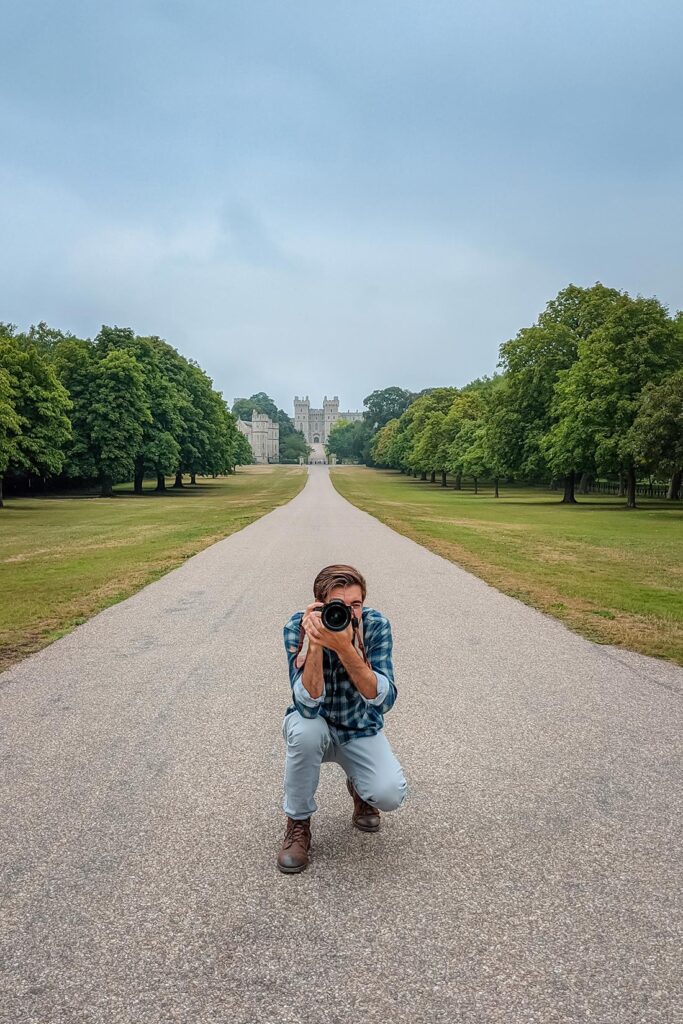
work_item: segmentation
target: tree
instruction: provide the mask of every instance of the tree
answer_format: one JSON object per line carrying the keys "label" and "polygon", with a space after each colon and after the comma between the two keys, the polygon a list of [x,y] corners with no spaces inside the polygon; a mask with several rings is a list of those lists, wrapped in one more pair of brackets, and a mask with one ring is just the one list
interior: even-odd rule
{"label": "tree", "polygon": [[446,471],[454,475],[456,479],[456,489],[460,488],[460,482],[463,475],[471,475],[476,482],[482,474],[484,467],[480,465],[479,449],[480,445],[480,434],[485,414],[485,402],[482,389],[475,386],[461,390],[454,399],[444,419],[442,441],[446,446]]}
{"label": "tree", "polygon": [[412,457],[416,465],[432,473],[432,483],[437,469],[445,473],[445,461],[441,461],[443,426],[445,418],[445,413],[437,408],[427,412],[424,422],[413,443]]}
{"label": "tree", "polygon": [[70,416],[72,427],[72,435],[66,446],[65,453],[64,471],[69,477],[87,480],[97,477],[97,465],[90,435],[92,415],[91,404],[94,386],[95,364],[95,356],[92,343],[83,339],[69,338],[59,342],[54,351],[54,365],[59,378],[69,394],[72,405]]}
{"label": "tree", "polygon": [[380,429],[392,419],[398,419],[407,408],[415,397],[415,393],[401,388],[393,386],[380,390],[376,390],[364,398],[363,403],[366,408],[364,417],[372,433]]}
{"label": "tree", "polygon": [[166,375],[163,360],[163,347],[165,343],[158,337],[137,337],[130,328],[102,326],[95,342],[96,351],[103,355],[115,349],[129,352],[141,368],[146,399],[150,412],[150,419],[144,421],[140,446],[134,457],[134,492],[142,494],[144,477],[147,470],[157,477],[176,471],[180,457],[180,446],[178,440],[181,433],[182,422],[179,410],[180,398],[172,380]]}
{"label": "tree", "polygon": [[301,431],[292,430],[290,433],[285,434],[284,438],[280,435],[280,461],[284,463],[296,463],[301,458],[307,460],[312,450],[306,441]]}
{"label": "tree", "polygon": [[113,347],[108,350],[78,339],[68,339],[59,343],[55,350],[55,362],[60,378],[68,390],[72,403],[73,438],[67,449],[66,464],[69,475],[87,479],[98,478],[102,496],[112,496],[114,482],[131,477],[134,471],[135,458],[142,444],[145,427],[152,419],[145,392],[143,371],[130,352]]}
{"label": "tree", "polygon": [[105,356],[95,361],[89,427],[90,441],[101,487],[102,497],[113,496],[113,482],[128,478],[133,474],[136,453],[140,450],[144,436],[144,427],[152,420],[145,392],[143,371],[130,353],[114,349]]}
{"label": "tree", "polygon": [[559,323],[549,323],[545,325],[537,324],[519,331],[516,338],[503,344],[500,350],[499,366],[503,367],[506,384],[501,396],[507,412],[505,423],[501,424],[500,440],[503,456],[510,465],[511,471],[528,480],[548,478],[549,469],[542,442],[553,422],[552,403],[558,373],[572,365],[577,356],[577,337],[567,325]]}
{"label": "tree", "polygon": [[683,367],[663,378],[658,385],[651,382],[644,387],[639,399],[637,412],[630,431],[629,443],[636,457],[652,473],[667,473],[670,478],[668,498],[679,499],[683,474]]}
{"label": "tree", "polygon": [[[414,400],[404,415],[408,421],[407,432],[408,436],[404,459],[406,466],[415,472],[420,472],[424,480],[427,472],[445,469],[445,464],[439,460],[442,454],[440,432],[436,430],[437,422],[440,428],[446,415],[458,391],[454,387],[432,388]],[[434,420],[434,413],[439,413],[443,415]]]}
{"label": "tree", "polygon": [[21,429],[21,421],[14,404],[15,395],[10,376],[6,369],[0,367],[0,508],[4,507],[3,498],[3,479],[6,471],[15,453],[15,440]]}
{"label": "tree", "polygon": [[[147,445],[144,438],[141,449],[146,465],[156,470],[158,491],[165,491],[165,474],[175,470],[175,486],[183,487],[183,474],[189,473],[193,483],[197,474],[216,475],[220,472],[233,472],[238,434],[235,421],[221,395],[213,389],[212,381],[197,363],[182,356],[168,344],[157,337],[133,339],[134,348],[142,346],[141,363],[147,368],[146,391],[153,407],[153,423],[148,432]],[[144,354],[147,343],[153,346],[153,359]]]}
{"label": "tree", "polygon": [[503,368],[506,385],[499,393],[500,406],[496,434],[499,446],[498,459],[508,472],[529,480],[547,479],[551,474],[565,477],[564,502],[574,503],[574,476],[578,469],[590,468],[590,453],[585,453],[588,463],[583,465],[572,462],[578,456],[574,450],[547,443],[546,437],[556,422],[553,405],[559,375],[570,368],[577,359],[579,342],[604,323],[622,294],[598,283],[587,289],[570,284],[548,303],[533,326],[520,330],[515,338],[501,345],[498,365]]}
{"label": "tree", "polygon": [[277,409],[277,420],[279,427],[279,457],[281,462],[297,462],[301,456],[306,460],[312,450],[301,431],[294,428],[293,420],[281,409]]}
{"label": "tree", "polygon": [[334,454],[340,461],[344,459],[360,462],[362,461],[367,438],[367,429],[365,423],[361,420],[350,422],[340,418],[331,429],[326,446],[327,455]]}
{"label": "tree", "polygon": [[680,344],[675,325],[657,299],[632,298],[624,292],[613,306],[604,322],[578,343],[578,357],[569,369],[559,372],[553,403],[554,424],[547,436],[545,450],[551,464],[578,467],[594,464],[598,472],[624,473],[627,481],[627,507],[636,508],[636,472],[641,459],[632,428],[639,409],[642,391],[648,383],[659,383],[665,375],[676,367]]}
{"label": "tree", "polygon": [[55,370],[39,352],[35,345],[27,342],[23,336],[5,336],[0,339],[0,366],[6,374],[5,402],[12,404],[13,416],[5,410],[6,429],[11,431],[15,416],[19,424],[19,430],[14,434],[11,446],[7,445],[8,463],[3,469],[12,469],[17,472],[47,476],[60,473],[64,462],[65,446],[72,433],[69,415],[71,404],[68,394],[56,375]]}
{"label": "tree", "polygon": [[28,342],[34,345],[42,355],[50,357],[59,343],[69,337],[73,337],[73,335],[61,331],[55,328],[50,328],[45,321],[41,321],[38,325],[31,325],[25,336]]}
{"label": "tree", "polygon": [[[506,445],[507,439],[507,410],[504,403],[507,396],[507,383],[504,377],[493,376],[478,389],[478,395],[484,401],[475,443],[477,466],[481,476],[492,477],[494,482],[494,495],[498,499],[500,477],[510,473],[510,452]],[[474,450],[469,461],[470,472],[473,469]]]}
{"label": "tree", "polygon": [[[213,396],[212,381],[194,360],[184,360],[182,384],[185,395],[183,406],[183,423],[180,439],[180,457],[176,471],[175,486],[182,487],[182,474],[187,473],[194,477],[197,473],[216,472],[217,456],[216,447],[222,444],[222,433],[231,429]],[[224,468],[218,472],[228,471],[225,457],[218,458]]]}
{"label": "tree", "polygon": [[247,437],[239,431],[237,433],[237,440],[235,448],[235,465],[248,465],[253,463],[253,453]]}
{"label": "tree", "polygon": [[388,467],[393,467],[391,447],[397,430],[399,422],[398,417],[390,420],[381,428],[377,432],[372,439],[371,444],[371,456],[374,463],[379,466]]}
{"label": "tree", "polygon": [[[444,467],[438,455],[439,447],[435,442],[433,413],[446,413],[458,389],[447,388],[426,389],[413,400],[399,417],[391,419],[371,438],[367,447],[370,457],[381,465],[386,465],[404,472],[420,472],[426,480],[426,471]],[[429,425],[429,440],[422,435]]]}
{"label": "tree", "polygon": [[250,422],[252,418],[252,412],[254,409],[258,412],[267,415],[273,422],[279,422],[278,417],[279,411],[273,399],[264,392],[260,392],[253,394],[249,399],[236,399],[232,407],[233,414],[237,418]]}

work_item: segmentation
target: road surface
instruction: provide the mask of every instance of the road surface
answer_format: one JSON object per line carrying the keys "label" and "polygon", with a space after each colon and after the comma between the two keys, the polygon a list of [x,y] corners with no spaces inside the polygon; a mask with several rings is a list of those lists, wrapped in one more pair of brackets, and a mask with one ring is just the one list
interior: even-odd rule
{"label": "road surface", "polygon": [[[3,754],[2,1021],[10,1024],[125,1022],[368,1024],[634,1022],[682,1021],[679,888],[681,865],[680,711],[683,671],[666,663],[589,643],[353,508],[332,489],[327,466],[310,466],[307,486],[294,500],[218,544],[0,677]],[[313,826],[313,861],[303,875],[282,876],[274,864],[283,833],[281,721],[290,695],[280,629],[291,612],[308,604],[316,571],[335,560],[356,564],[369,578],[368,602],[392,620],[398,698],[385,727],[409,781],[409,800],[372,835],[351,829],[352,806],[339,766],[324,764]]]}

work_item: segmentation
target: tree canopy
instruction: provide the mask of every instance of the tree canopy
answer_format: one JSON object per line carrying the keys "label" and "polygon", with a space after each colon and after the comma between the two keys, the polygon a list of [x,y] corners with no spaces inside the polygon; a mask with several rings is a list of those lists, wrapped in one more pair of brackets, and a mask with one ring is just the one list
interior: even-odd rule
{"label": "tree canopy", "polygon": [[159,489],[165,486],[165,474],[174,473],[181,484],[183,473],[215,474],[234,471],[235,465],[252,461],[251,451],[246,451],[234,418],[204,370],[158,337],[139,337],[129,328],[103,326],[94,340],[80,339],[41,323],[20,334],[9,324],[0,324],[0,479],[8,474],[14,479],[37,477],[83,482],[98,481],[103,495],[111,495],[114,483],[133,478],[136,491],[141,491],[145,473],[156,475]]}
{"label": "tree canopy", "polygon": [[573,502],[577,474],[600,474],[622,480],[628,506],[635,507],[638,472],[670,477],[669,495],[680,495],[683,445],[681,418],[681,371],[683,367],[683,316],[672,317],[657,299],[632,296],[598,283],[588,289],[570,285],[549,302],[536,321],[500,346],[500,375],[478,380],[460,389],[433,388],[412,400],[400,415],[388,419],[372,436],[370,451],[375,463],[413,473],[441,472],[444,485],[447,473],[455,477],[456,488],[463,477],[493,479],[497,490],[500,477],[527,482],[564,481],[564,501]]}

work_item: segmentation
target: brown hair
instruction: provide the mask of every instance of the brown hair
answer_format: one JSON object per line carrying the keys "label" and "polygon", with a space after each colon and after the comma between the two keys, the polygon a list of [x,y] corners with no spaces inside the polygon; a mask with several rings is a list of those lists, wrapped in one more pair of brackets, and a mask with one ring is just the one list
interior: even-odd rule
{"label": "brown hair", "polygon": [[358,570],[348,564],[333,564],[322,569],[316,577],[313,586],[314,596],[316,600],[326,601],[328,594],[337,587],[345,587],[355,585],[360,586],[364,602],[367,590],[365,578]]}

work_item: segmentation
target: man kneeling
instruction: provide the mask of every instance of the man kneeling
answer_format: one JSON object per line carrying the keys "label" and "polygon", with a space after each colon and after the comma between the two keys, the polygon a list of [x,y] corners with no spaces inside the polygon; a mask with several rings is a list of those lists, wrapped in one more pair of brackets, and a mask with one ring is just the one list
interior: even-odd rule
{"label": "man kneeling", "polygon": [[[331,565],[321,570],[313,584],[315,602],[291,616],[284,628],[284,641],[287,654],[293,702],[285,712],[282,731],[286,744],[283,808],[287,817],[285,837],[277,859],[278,868],[284,873],[298,873],[308,865],[311,842],[310,817],[318,808],[314,798],[323,761],[335,761],[346,771],[346,786],[355,803],[351,822],[362,831],[373,832],[380,828],[380,812],[398,809],[407,795],[407,785],[401,768],[383,732],[383,716],[394,704],[398,693],[393,678],[391,626],[387,618],[375,609],[364,607],[367,585],[361,573],[349,565]],[[351,622],[339,632],[325,627],[321,617],[321,606],[335,599],[344,603],[351,613]]]}

